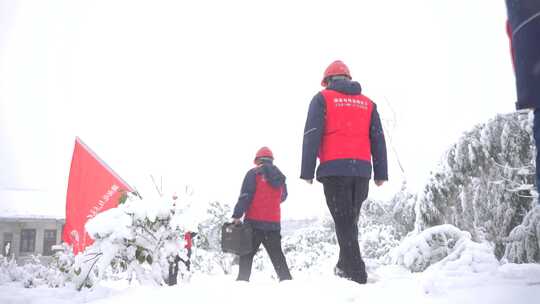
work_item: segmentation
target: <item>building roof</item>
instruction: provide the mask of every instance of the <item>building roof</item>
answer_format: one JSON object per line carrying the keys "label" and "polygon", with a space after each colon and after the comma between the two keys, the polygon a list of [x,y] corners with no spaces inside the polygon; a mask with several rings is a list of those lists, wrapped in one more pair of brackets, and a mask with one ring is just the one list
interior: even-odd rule
{"label": "building roof", "polygon": [[0,189],[0,218],[19,219],[65,219],[65,202],[53,202],[52,196],[47,191],[32,189],[3,188],[5,189]]}

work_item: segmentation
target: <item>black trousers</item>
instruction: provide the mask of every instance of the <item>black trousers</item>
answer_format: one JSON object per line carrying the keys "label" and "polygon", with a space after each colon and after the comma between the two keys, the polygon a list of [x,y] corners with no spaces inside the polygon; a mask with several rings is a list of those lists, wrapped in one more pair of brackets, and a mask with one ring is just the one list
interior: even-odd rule
{"label": "black trousers", "polygon": [[536,187],[537,191],[540,191],[540,108],[538,108],[534,110],[533,128],[533,136],[535,140],[536,154]]}
{"label": "black trousers", "polygon": [[173,262],[169,262],[169,273],[168,280],[167,284],[170,286],[178,284],[177,283],[177,277],[179,268],[178,267],[178,259],[177,261],[178,255]]}
{"label": "black trousers", "polygon": [[343,276],[356,282],[363,284],[367,282],[367,274],[365,268],[365,264],[361,256],[358,239],[358,221],[362,204],[367,197],[369,189],[369,179],[360,177],[338,176],[320,177],[320,179],[323,184],[327,204],[334,221],[335,225],[336,234],[339,246],[339,258],[336,267],[344,274]]}
{"label": "black trousers", "polygon": [[187,271],[190,271],[190,267],[191,261],[190,263],[191,253],[191,248],[187,248],[187,260],[183,260],[178,254],[174,259],[174,261],[170,262],[169,263],[169,268],[168,285],[172,286],[177,284],[177,279],[179,267],[178,264],[180,261],[184,263],[186,267]]}
{"label": "black trousers", "polygon": [[239,281],[249,281],[252,267],[253,259],[259,248],[262,243],[268,254],[280,281],[292,279],[286,260],[281,247],[281,238],[280,231],[267,231],[253,228],[253,251],[247,254],[239,257],[239,271],[237,279]]}

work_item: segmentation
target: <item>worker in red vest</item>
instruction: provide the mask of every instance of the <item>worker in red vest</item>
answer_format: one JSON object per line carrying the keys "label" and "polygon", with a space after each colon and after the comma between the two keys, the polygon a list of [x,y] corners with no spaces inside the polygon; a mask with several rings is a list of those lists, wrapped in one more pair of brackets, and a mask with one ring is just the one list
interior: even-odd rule
{"label": "worker in red vest", "polygon": [[243,182],[240,196],[234,210],[232,218],[235,224],[240,224],[244,215],[244,223],[252,226],[253,232],[253,250],[249,253],[239,257],[239,271],[237,281],[249,281],[254,256],[262,243],[266,250],[269,256],[280,281],[292,279],[281,245],[280,225],[281,217],[280,204],[287,198],[287,189],[285,181],[286,178],[280,170],[273,163],[274,158],[271,150],[266,147],[262,147],[257,153],[254,161],[256,166],[247,172]]}
{"label": "worker in red vest", "polygon": [[187,231],[184,235],[185,246],[184,246],[187,252],[187,259],[185,262],[182,258],[182,260],[186,266],[187,271],[190,271],[191,259],[193,242],[193,238],[197,235],[197,233],[189,231]]}
{"label": "worker in red vest", "polygon": [[360,211],[363,201],[368,197],[369,183],[373,170],[375,183],[378,187],[388,180],[386,144],[376,104],[363,94],[360,84],[352,79],[348,68],[342,61],[335,61],[326,68],[321,85],[326,88],[316,94],[311,102],[304,131],[301,173],[301,178],[311,184],[314,179],[317,157],[320,161],[317,170],[317,180],[322,182],[328,207],[333,218],[339,247],[339,257],[335,270],[336,275],[364,284],[367,280],[367,275],[360,251],[358,240],[358,223]]}
{"label": "worker in red vest", "polygon": [[[178,264],[181,260],[185,264],[187,271],[190,271],[191,261],[192,248],[193,244],[193,238],[198,234],[195,232],[188,231],[184,233],[184,244],[185,242],[184,248],[186,249],[186,253],[187,259],[183,260],[178,253],[169,263],[169,272],[168,285],[177,285],[177,277],[179,268]],[[176,206],[176,204],[178,197],[175,192],[172,197],[173,202],[173,206]]]}
{"label": "worker in red vest", "polygon": [[177,277],[179,268],[178,264],[180,261],[184,263],[188,272],[190,271],[193,240],[197,233],[189,231],[184,233],[184,239],[185,243],[184,247],[186,250],[187,259],[185,260],[177,254],[174,258],[169,264],[169,275],[168,284],[172,286],[177,284]]}

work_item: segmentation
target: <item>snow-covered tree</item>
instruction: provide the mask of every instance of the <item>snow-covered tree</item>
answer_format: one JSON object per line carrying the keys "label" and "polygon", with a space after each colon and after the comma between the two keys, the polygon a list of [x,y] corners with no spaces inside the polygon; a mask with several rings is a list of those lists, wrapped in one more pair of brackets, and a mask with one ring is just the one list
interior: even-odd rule
{"label": "snow-covered tree", "polygon": [[495,243],[495,253],[500,258],[505,250],[505,239],[513,228],[521,223],[525,215],[532,207],[533,197],[534,147],[531,132],[532,116],[525,116],[514,113],[513,114],[499,115],[485,124],[477,126],[471,131],[464,134],[457,144],[453,145],[444,158],[439,168],[433,173],[430,181],[420,195],[415,208],[416,216],[415,231],[419,232],[429,227],[444,224],[450,224],[470,232],[474,240],[479,241],[486,240]]}

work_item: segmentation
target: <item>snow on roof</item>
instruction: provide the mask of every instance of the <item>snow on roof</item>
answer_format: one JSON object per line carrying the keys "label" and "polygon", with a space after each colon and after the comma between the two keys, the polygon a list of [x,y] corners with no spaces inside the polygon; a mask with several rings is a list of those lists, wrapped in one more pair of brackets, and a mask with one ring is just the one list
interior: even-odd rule
{"label": "snow on roof", "polygon": [[5,188],[0,190],[0,218],[29,219],[65,219],[65,203],[52,202],[50,194],[46,191],[33,189],[25,189]]}

